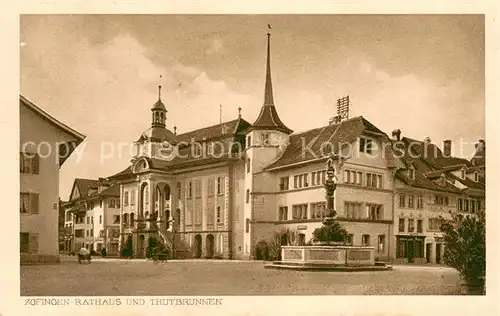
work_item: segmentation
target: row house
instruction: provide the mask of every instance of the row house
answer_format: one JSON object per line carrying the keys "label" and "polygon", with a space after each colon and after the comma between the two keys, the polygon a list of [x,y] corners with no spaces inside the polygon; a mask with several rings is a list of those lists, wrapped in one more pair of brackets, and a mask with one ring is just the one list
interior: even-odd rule
{"label": "row house", "polygon": [[119,254],[119,234],[120,212],[120,194],[118,185],[103,180],[83,179],[78,178],[74,181],[69,200],[65,205],[65,230],[67,235],[67,239],[64,246],[64,251],[68,253],[72,253],[76,252],[83,247],[95,252],[100,253],[104,247],[108,255],[115,256]]}
{"label": "row house", "polygon": [[440,229],[440,223],[442,219],[450,219],[453,213],[466,213],[473,214],[484,209],[485,193],[485,184],[479,173],[468,160],[451,156],[451,141],[445,140],[442,150],[428,139],[421,141],[401,136],[400,130],[395,130],[393,134],[393,148],[405,154],[401,157],[405,167],[397,170],[394,191],[395,216],[394,223],[395,245],[395,261],[402,263],[444,263],[443,255],[445,246],[442,233]]}
{"label": "row house", "polygon": [[84,140],[85,136],[59,121],[23,96],[20,96],[20,225],[20,244],[21,264],[37,262],[59,262],[59,169],[79,144]]}

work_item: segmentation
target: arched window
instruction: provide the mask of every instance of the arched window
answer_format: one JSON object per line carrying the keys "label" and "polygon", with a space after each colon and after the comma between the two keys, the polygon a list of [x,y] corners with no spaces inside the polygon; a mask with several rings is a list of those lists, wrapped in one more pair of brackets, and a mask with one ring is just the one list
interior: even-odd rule
{"label": "arched window", "polygon": [[134,225],[135,218],[135,214],[134,213],[130,213],[130,224],[131,226]]}

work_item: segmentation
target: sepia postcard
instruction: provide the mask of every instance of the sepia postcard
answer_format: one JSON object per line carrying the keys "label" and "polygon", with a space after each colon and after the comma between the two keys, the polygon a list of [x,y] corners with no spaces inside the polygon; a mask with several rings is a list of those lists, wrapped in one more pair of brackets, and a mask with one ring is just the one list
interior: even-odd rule
{"label": "sepia postcard", "polygon": [[494,1],[428,2],[415,7],[374,6],[368,3],[241,3],[185,3],[165,1],[105,1],[99,5],[53,1],[26,1],[17,12],[6,13],[7,46],[15,43],[12,59],[5,54],[6,92],[0,125],[7,145],[2,169],[9,180],[2,187],[6,201],[4,227],[6,244],[1,271],[5,296],[0,299],[0,315],[78,314],[115,315],[173,314],[192,315],[200,313],[238,315],[290,314],[335,315],[388,315],[497,314],[498,279],[496,250],[498,214],[492,209],[498,187],[495,182],[497,110],[498,32]]}

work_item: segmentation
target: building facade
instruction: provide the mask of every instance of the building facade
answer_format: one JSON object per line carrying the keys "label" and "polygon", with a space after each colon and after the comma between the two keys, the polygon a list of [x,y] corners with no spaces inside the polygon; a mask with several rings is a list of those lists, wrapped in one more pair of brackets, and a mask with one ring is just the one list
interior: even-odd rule
{"label": "building facade", "polygon": [[[485,164],[479,153],[484,151],[484,140],[478,144],[478,154],[470,161],[453,157],[449,154],[451,143],[446,141],[443,151],[429,141],[417,141],[403,136],[398,130],[390,137],[363,117],[338,117],[327,125],[296,134],[280,118],[274,100],[271,75],[270,35],[268,34],[264,101],[257,119],[252,124],[242,118],[240,108],[237,119],[181,134],[167,125],[167,109],[161,98],[161,86],[157,102],[151,108],[151,126],[141,134],[135,143],[136,152],[129,167],[105,180],[119,187],[120,255],[142,258],[148,256],[148,249],[159,243],[166,245],[176,258],[220,258],[253,259],[258,242],[271,240],[275,233],[288,229],[297,232],[298,243],[305,244],[312,240],[314,230],[320,227],[326,214],[325,188],[325,164],[328,158],[333,159],[337,186],[334,203],[338,219],[350,234],[345,243],[375,247],[377,260],[411,263],[443,263],[443,235],[439,230],[440,217],[448,218],[452,212],[470,212],[484,207],[484,192]],[[437,154],[431,157],[422,154],[425,147],[431,147]],[[80,224],[86,226],[84,218]]]}
{"label": "building facade", "polygon": [[75,253],[82,247],[100,254],[104,247],[108,256],[118,256],[119,252],[120,194],[118,185],[103,180],[81,179],[75,179],[71,192],[69,201],[65,205],[65,228],[68,233],[67,239],[65,245],[65,252],[70,253]]}
{"label": "building facade", "polygon": [[59,169],[76,147],[83,141],[85,136],[70,128],[54,118],[23,96],[20,96],[20,228],[20,243],[21,263],[37,262],[58,261],[59,249]]}
{"label": "building facade", "polygon": [[466,213],[473,214],[485,208],[485,179],[480,177],[480,172],[473,164],[474,158],[469,161],[465,159],[458,158],[451,156],[451,141],[445,140],[442,150],[428,139],[420,141],[401,136],[400,130],[395,130],[393,134],[393,147],[405,154],[401,158],[405,166],[397,171],[394,186],[394,203],[396,203],[394,224],[395,246],[395,261],[401,263],[444,263],[443,253],[445,245],[440,227],[441,219],[450,219],[453,213]]}

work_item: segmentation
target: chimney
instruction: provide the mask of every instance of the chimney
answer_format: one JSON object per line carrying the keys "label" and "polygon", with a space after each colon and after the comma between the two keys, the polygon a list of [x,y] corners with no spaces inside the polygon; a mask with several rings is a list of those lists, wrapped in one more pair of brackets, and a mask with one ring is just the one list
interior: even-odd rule
{"label": "chimney", "polygon": [[451,157],[451,149],[452,143],[451,145],[451,140],[444,140],[443,143],[443,153],[445,157]]}
{"label": "chimney", "polygon": [[424,142],[424,144],[430,144],[431,142],[431,141],[430,137],[425,137]]}
{"label": "chimney", "polygon": [[477,141],[479,142],[475,144],[475,148],[478,150],[482,150],[485,149],[485,140],[481,139]]}
{"label": "chimney", "polygon": [[400,139],[401,131],[399,129],[395,129],[397,130],[392,131],[392,136],[393,140],[400,141]]}

